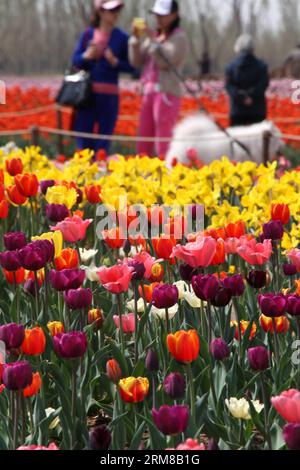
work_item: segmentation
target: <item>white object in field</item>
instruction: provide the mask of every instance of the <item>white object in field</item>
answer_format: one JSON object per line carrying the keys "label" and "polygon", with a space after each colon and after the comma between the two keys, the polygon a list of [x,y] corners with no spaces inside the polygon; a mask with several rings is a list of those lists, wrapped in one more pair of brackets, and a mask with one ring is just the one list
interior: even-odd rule
{"label": "white object in field", "polygon": [[186,164],[190,163],[188,153],[192,149],[202,163],[207,164],[226,156],[236,161],[241,162],[252,160],[259,164],[263,162],[263,137],[265,132],[270,132],[273,136],[270,140],[269,155],[272,156],[276,154],[284,144],[282,140],[280,130],[270,121],[265,120],[261,123],[247,126],[242,126],[232,127],[227,129],[228,133],[247,147],[251,153],[251,157],[236,143],[231,144],[231,139],[225,135],[211,119],[203,114],[198,114],[187,118],[180,122],[175,128],[173,134],[173,139],[166,157],[166,163],[169,168],[176,157],[178,163]]}

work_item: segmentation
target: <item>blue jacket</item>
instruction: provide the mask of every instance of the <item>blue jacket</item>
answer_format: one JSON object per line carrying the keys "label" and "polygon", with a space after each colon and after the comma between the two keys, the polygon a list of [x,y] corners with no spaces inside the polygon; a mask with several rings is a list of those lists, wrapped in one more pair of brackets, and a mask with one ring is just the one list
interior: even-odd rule
{"label": "blue jacket", "polygon": [[87,70],[91,73],[91,80],[94,82],[99,82],[111,84],[118,84],[119,76],[120,72],[128,73],[132,73],[134,70],[129,63],[128,54],[128,45],[129,35],[123,31],[117,28],[113,29],[108,46],[119,60],[118,66],[114,67],[103,57],[98,60],[84,60],[83,55],[88,47],[89,43],[93,38],[94,32],[94,28],[90,27],[83,33],[81,35],[73,56],[73,65],[77,68]]}
{"label": "blue jacket", "polygon": [[[267,106],[265,94],[269,84],[268,66],[262,61],[258,59],[251,53],[242,53],[227,66],[225,71],[226,77],[226,89],[230,97],[231,107],[231,116],[256,116],[264,118],[267,112]],[[251,97],[253,101],[253,105],[249,106],[244,105],[244,99],[247,97]]]}

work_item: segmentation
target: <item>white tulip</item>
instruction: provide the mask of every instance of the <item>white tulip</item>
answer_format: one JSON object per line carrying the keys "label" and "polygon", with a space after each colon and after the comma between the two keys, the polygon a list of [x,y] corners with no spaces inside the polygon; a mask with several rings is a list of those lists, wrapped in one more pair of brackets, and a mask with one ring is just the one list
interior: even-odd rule
{"label": "white tulip", "polygon": [[81,266],[80,269],[84,270],[86,275],[86,277],[89,281],[94,282],[99,282],[99,278],[98,274],[99,268],[93,265],[88,267],[86,266]]}
{"label": "white tulip", "polygon": [[[143,313],[145,309],[144,306],[144,300],[141,298],[140,298],[137,303],[137,307],[138,313]],[[127,308],[130,312],[134,312],[135,308],[135,302],[133,298],[132,300],[127,302]],[[148,305],[147,303],[146,306]]]}
{"label": "white tulip", "polygon": [[179,294],[179,298],[181,301],[184,297],[185,292],[188,290],[188,286],[185,281],[181,280],[176,282],[173,285],[177,287]]}
{"label": "white tulip", "polygon": [[190,292],[188,291],[184,293],[184,298],[189,305],[194,308],[201,308],[201,300],[196,296],[194,292]]}
{"label": "white tulip", "polygon": [[[225,403],[229,410],[232,415],[236,418],[247,420],[251,419],[249,402],[244,398],[239,399],[232,397],[228,400],[226,398]],[[258,400],[252,400],[252,403],[257,413],[260,413],[264,407],[263,403],[262,405]]]}
{"label": "white tulip", "polygon": [[[159,309],[153,306],[152,306],[151,310],[151,314],[153,317],[158,318],[164,320],[166,319],[166,309]],[[170,320],[174,318],[174,317],[178,311],[178,304],[175,304],[174,306],[168,309],[168,315]]]}
{"label": "white tulip", "polygon": [[98,252],[98,250],[94,250],[92,249],[88,250],[80,248],[79,249],[81,261],[84,263],[87,263],[92,259],[95,257]]}

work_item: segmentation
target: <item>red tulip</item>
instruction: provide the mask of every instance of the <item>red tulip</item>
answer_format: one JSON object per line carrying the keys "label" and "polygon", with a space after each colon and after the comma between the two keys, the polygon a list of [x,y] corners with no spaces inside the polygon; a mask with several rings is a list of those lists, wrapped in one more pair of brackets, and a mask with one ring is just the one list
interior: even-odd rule
{"label": "red tulip", "polygon": [[22,194],[25,198],[36,196],[39,186],[38,180],[35,174],[19,174],[14,177],[15,184],[20,194]]}

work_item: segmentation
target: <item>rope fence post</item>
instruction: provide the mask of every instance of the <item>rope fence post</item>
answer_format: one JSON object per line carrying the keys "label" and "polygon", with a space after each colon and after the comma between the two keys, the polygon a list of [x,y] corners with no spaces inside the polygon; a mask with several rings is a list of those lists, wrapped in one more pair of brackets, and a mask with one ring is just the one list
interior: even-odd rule
{"label": "rope fence post", "polygon": [[30,130],[31,136],[32,145],[35,146],[39,146],[40,134],[39,127],[37,126],[32,126]]}
{"label": "rope fence post", "polygon": [[[57,129],[61,130],[63,129],[62,112],[61,108],[58,104],[56,107],[56,113]],[[60,154],[64,154],[64,150],[63,137],[61,134],[58,134],[57,137],[57,143],[58,153]]]}
{"label": "rope fence post", "polygon": [[263,151],[262,160],[265,166],[269,162],[270,156],[270,143],[272,136],[272,135],[269,131],[265,131],[263,134]]}

